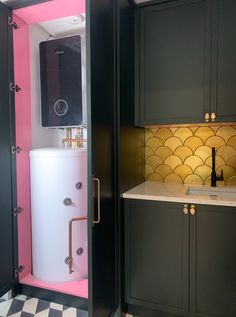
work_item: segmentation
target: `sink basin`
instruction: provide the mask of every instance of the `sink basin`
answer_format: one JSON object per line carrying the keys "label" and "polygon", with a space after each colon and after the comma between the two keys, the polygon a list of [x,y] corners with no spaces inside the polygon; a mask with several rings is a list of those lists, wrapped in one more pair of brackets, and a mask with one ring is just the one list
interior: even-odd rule
{"label": "sink basin", "polygon": [[197,196],[201,196],[208,197],[211,199],[230,200],[236,200],[236,188],[232,188],[218,187],[218,188],[206,186],[201,187],[199,186],[189,186],[186,194],[188,195]]}

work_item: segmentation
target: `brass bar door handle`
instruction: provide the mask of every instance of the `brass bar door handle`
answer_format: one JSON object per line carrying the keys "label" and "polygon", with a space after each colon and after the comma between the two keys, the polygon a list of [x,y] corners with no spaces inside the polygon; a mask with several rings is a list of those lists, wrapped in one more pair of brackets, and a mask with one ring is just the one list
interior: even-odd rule
{"label": "brass bar door handle", "polygon": [[100,180],[97,178],[93,178],[93,181],[97,183],[97,199],[98,197],[97,206],[97,220],[93,219],[93,224],[99,224],[101,220],[101,208],[100,203],[101,197],[101,193]]}

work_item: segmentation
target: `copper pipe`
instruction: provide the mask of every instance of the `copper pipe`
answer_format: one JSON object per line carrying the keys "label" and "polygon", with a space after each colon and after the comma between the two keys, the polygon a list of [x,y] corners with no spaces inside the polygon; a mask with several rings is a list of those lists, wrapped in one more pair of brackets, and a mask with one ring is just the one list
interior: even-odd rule
{"label": "copper pipe", "polygon": [[72,228],[73,222],[78,221],[88,220],[87,219],[87,217],[83,216],[85,217],[81,217],[73,218],[69,221],[69,255],[67,263],[68,263],[69,269],[69,274],[72,274],[74,272],[72,268],[73,263],[72,250]]}
{"label": "copper pipe", "polygon": [[67,133],[68,145],[70,149],[72,145],[71,141],[72,137],[72,129],[70,128],[67,129]]}
{"label": "copper pipe", "polygon": [[79,138],[82,138],[83,136],[83,129],[81,128],[77,128],[77,130]]}
{"label": "copper pipe", "polygon": [[65,142],[71,141],[72,142],[79,142],[80,141],[87,142],[87,139],[80,138],[77,138],[73,139],[64,139],[62,140],[63,144]]}
{"label": "copper pipe", "polygon": [[81,144],[82,146],[83,142],[87,142],[87,139],[77,138],[75,139],[64,139],[61,141],[64,148],[64,146],[67,141],[69,146],[69,144],[72,145],[74,143],[78,144],[77,145],[77,147],[82,147]]}
{"label": "copper pipe", "polygon": [[[77,129],[78,135],[78,139],[83,139],[83,128],[79,128]],[[79,142],[78,146],[81,147],[83,147],[83,142]]]}

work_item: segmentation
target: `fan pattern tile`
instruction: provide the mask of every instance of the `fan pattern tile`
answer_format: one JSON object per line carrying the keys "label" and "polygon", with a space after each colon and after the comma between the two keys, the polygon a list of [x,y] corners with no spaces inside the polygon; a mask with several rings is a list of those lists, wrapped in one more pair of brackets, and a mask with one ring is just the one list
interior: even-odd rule
{"label": "fan pattern tile", "polygon": [[210,184],[210,178],[212,162],[211,155],[211,148],[216,147],[216,170],[219,175],[222,169],[224,173],[224,185],[232,186],[236,186],[236,126],[205,126],[203,127],[193,127],[145,129],[145,179],[153,181],[182,183],[191,184]]}

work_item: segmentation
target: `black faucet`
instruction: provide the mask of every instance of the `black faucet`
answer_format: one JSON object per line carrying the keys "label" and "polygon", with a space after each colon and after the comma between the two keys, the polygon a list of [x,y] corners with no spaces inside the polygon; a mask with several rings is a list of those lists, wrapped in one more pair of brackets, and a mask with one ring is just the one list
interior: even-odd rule
{"label": "black faucet", "polygon": [[216,187],[216,181],[222,181],[224,180],[223,175],[223,170],[221,170],[221,175],[219,176],[216,175],[215,164],[215,158],[216,154],[215,147],[213,147],[212,150],[212,165],[211,182],[211,187]]}

